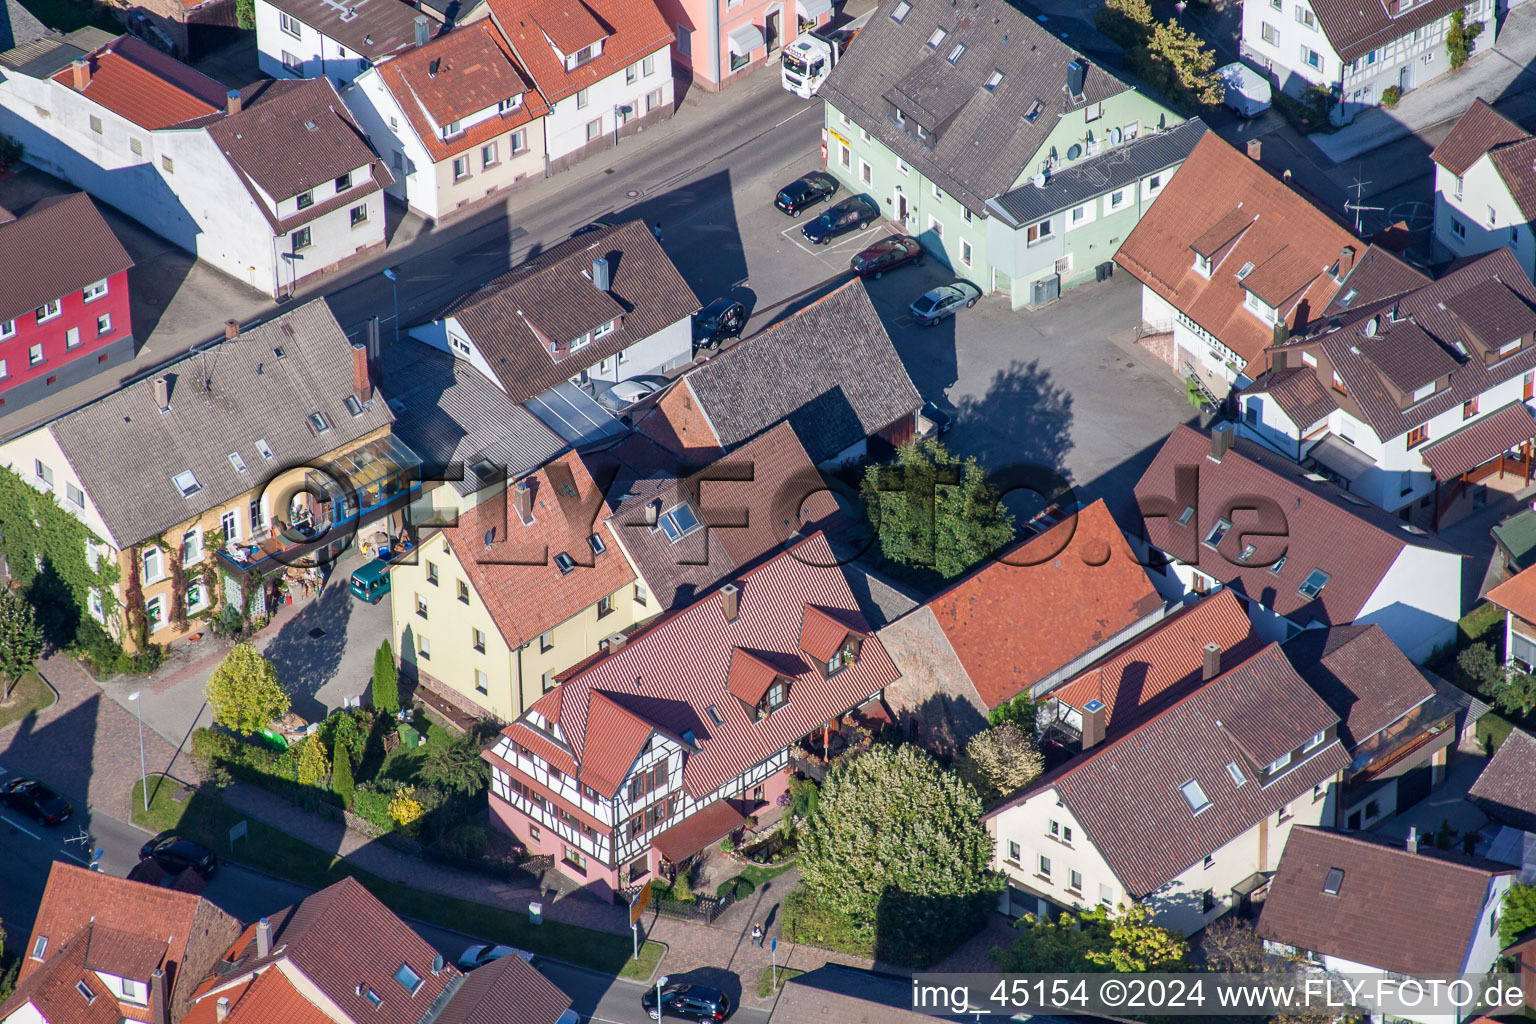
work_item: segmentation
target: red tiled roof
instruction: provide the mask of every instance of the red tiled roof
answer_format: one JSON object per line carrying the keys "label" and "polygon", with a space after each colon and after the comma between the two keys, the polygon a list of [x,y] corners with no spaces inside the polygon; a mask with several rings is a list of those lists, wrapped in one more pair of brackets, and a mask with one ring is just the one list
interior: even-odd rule
{"label": "red tiled roof", "polygon": [[1049,694],[1064,703],[1080,710],[1091,700],[1101,700],[1106,706],[1106,725],[1113,726],[1135,721],[1149,706],[1153,707],[1202,678],[1205,644],[1216,643],[1222,647],[1224,661],[1229,667],[1256,653],[1262,645],[1240,600],[1229,590],[1225,589],[1175,614],[1124,645]]}
{"label": "red tiled roof", "polygon": [[[162,129],[223,111],[227,90],[217,82],[131,36],[124,35],[86,57],[91,67],[92,75],[81,95],[146,129]],[[74,68],[68,67],[52,76],[55,82],[72,89]]]}
{"label": "red tiled roof", "polygon": [[[572,451],[526,479],[532,489],[532,522],[524,526],[511,503],[511,490],[505,490],[461,516],[457,524],[442,531],[477,596],[490,613],[508,646],[514,649],[636,580],[633,572],[604,521],[607,511],[603,496],[580,457]],[[562,573],[554,560],[563,551],[577,564],[570,572]],[[595,555],[588,539],[595,533],[604,539],[605,552]]]}
{"label": "red tiled roof", "polygon": [[230,999],[229,1013],[222,1024],[335,1024],[327,1014],[303,996],[280,970],[269,969],[263,971],[253,979],[242,982],[230,988],[221,988],[205,993],[180,1024],[218,1024],[217,1005],[220,997]]}
{"label": "red tiled roof", "polygon": [[[90,927],[85,927],[66,940],[61,939],[57,950],[40,966],[30,959],[22,962],[33,967],[6,1000],[0,1003],[0,1019],[8,1020],[29,1003],[50,1024],[120,1024],[132,1008],[118,1002],[86,965],[86,956],[90,941]],[[84,981],[94,994],[88,1002],[75,986]]]}
{"label": "red tiled roof", "polygon": [[1438,480],[1449,481],[1536,437],[1536,417],[1522,401],[1517,400],[1478,421],[1424,446],[1420,453]]}
{"label": "red tiled roof", "polygon": [[[439,36],[425,46],[416,48],[378,66],[384,84],[397,101],[416,135],[438,163],[514,130],[549,112],[547,103],[512,60],[509,47],[489,20],[478,21]],[[441,126],[520,95],[523,101],[516,109],[476,125],[446,141],[433,128],[433,120]],[[441,61],[435,76],[430,71],[433,61]]]}
{"label": "red tiled roof", "polygon": [[582,780],[610,797],[615,794],[655,730],[654,726],[621,704],[616,698],[598,690],[591,690],[586,725],[595,734],[603,737],[602,745],[588,750],[580,772]]}
{"label": "red tiled roof", "polygon": [[[1244,308],[1244,281],[1238,281],[1238,272],[1249,263],[1256,293],[1277,307],[1291,329],[1297,329],[1326,306],[1340,286],[1328,273],[1346,246],[1362,253],[1365,246],[1323,210],[1212,132],[1204,136],[1119,249],[1114,259],[1140,281],[1250,363],[1257,360],[1274,339],[1273,329]],[[1209,280],[1193,269],[1199,240],[1216,253]],[[1214,236],[1234,234],[1240,221],[1248,224],[1234,244],[1225,244]],[[1213,235],[1213,226],[1227,225]]]}
{"label": "red tiled roof", "polygon": [[1158,608],[1161,602],[1147,574],[1134,556],[1102,499],[1079,511],[1077,516],[1019,544],[930,601],[931,610],[988,709],[1001,705],[1048,675],[1108,642]]}
{"label": "red tiled roof", "polygon": [[[868,626],[825,538],[819,532],[739,579],[739,615],[728,624],[714,594],[656,621],[618,650],[588,664],[534,704],[528,713],[502,731],[508,740],[532,749],[564,747],[564,759],[581,765],[575,773],[584,783],[589,759],[606,784],[624,757],[610,752],[610,747],[626,750],[633,736],[614,744],[610,727],[590,715],[599,694],[671,736],[692,733],[696,748],[686,756],[682,781],[687,792],[701,796],[793,743],[819,725],[863,702],[897,677],[898,671],[876,638],[863,642],[858,662],[827,678],[802,660],[792,677],[786,704],[756,722],[726,688],[732,652],[741,647],[784,662],[796,661],[801,624],[807,603],[832,610],[866,633]],[[557,720],[562,740],[557,742],[530,722],[533,713]]]}
{"label": "red tiled roof", "polygon": [[1500,607],[1529,622],[1536,622],[1536,565],[1522,571],[1494,587],[1485,595],[1487,599]]}
{"label": "red tiled roof", "polygon": [[1530,134],[1513,121],[1496,112],[1486,101],[1479,96],[1465,111],[1442,142],[1430,154],[1431,159],[1455,175],[1462,176],[1484,154],[1498,146],[1530,138]]}
{"label": "red tiled roof", "polygon": [[730,833],[749,820],[731,800],[718,800],[657,835],[651,843],[663,857],[673,864],[680,864],[689,857]]}
{"label": "red tiled roof", "polygon": [[[560,0],[491,0],[489,7],[491,17],[507,39],[519,61],[548,102],[555,103],[671,44],[675,36],[655,4],[620,0],[596,0],[568,4]],[[548,31],[565,54],[572,55],[590,41],[584,38],[606,26],[611,32],[604,41],[602,54],[568,73],[546,35]]]}
{"label": "red tiled roof", "polygon": [[[1408,976],[1456,974],[1464,970],[1494,878],[1520,869],[1434,849],[1427,841],[1411,854],[1399,842],[1364,832],[1343,833],[1328,829],[1298,826],[1290,832],[1256,929],[1263,938]],[[1330,870],[1342,871],[1337,895],[1323,893]]]}
{"label": "red tiled roof", "polygon": [[858,632],[832,614],[817,607],[808,605],[805,611],[798,648],[823,664],[828,662],[839,649],[851,632]]}
{"label": "red tiled roof", "polygon": [[741,648],[736,648],[732,650],[728,671],[726,689],[733,695],[750,705],[756,707],[780,672],[777,668],[761,657]]}

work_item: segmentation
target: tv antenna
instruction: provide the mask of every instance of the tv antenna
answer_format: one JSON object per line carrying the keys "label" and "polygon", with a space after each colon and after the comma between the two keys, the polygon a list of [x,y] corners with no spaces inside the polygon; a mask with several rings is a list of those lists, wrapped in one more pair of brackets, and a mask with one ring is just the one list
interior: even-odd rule
{"label": "tv antenna", "polygon": [[1354,191],[1355,197],[1353,202],[1346,200],[1343,208],[1347,211],[1353,211],[1355,215],[1355,233],[1358,237],[1362,232],[1362,224],[1361,211],[1383,211],[1385,207],[1362,205],[1360,201],[1363,196],[1363,188],[1373,182],[1363,181],[1356,177],[1353,184],[1350,188]]}

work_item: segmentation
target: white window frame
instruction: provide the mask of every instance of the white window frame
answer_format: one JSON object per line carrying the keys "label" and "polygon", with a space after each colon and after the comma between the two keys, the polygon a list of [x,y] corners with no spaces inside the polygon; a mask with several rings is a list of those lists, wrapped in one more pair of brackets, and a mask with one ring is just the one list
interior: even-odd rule
{"label": "white window frame", "polygon": [[109,286],[109,279],[102,279],[85,286],[82,290],[82,294],[84,302],[89,303],[108,294]]}
{"label": "white window frame", "polygon": [[[166,566],[167,562],[164,551],[157,546],[151,546],[143,549],[140,556],[141,562],[142,584],[151,584],[159,582],[167,578]],[[158,567],[156,572],[150,571],[152,562]]]}
{"label": "white window frame", "polygon": [[279,12],[280,27],[281,31],[295,39],[302,39],[302,23],[292,16],[284,12]]}
{"label": "white window frame", "polygon": [[58,298],[43,305],[36,310],[37,323],[41,324],[61,316],[61,302]]}

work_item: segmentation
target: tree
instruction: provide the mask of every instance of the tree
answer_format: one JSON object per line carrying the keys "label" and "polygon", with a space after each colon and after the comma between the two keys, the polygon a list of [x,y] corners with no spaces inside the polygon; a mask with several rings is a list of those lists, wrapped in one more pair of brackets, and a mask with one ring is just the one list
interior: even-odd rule
{"label": "tree", "polygon": [[899,448],[896,464],[871,466],[864,476],[860,492],[886,558],[902,564],[935,568],[944,578],[957,577],[1014,538],[1013,520],[974,456],[961,460],[935,439],[912,442]]}
{"label": "tree", "polygon": [[254,4],[254,0],[236,0],[235,8],[238,28],[249,30],[256,28]]}
{"label": "tree", "polygon": [[1045,921],[1028,914],[1015,925],[1022,933],[1008,949],[995,951],[993,957],[1003,971],[1011,973],[1111,972],[1138,973],[1183,969],[1188,953],[1187,943],[1175,933],[1152,923],[1145,907],[1137,903],[1115,915],[1101,905],[1079,915],[1063,914],[1055,921]]}
{"label": "tree", "polygon": [[1150,914],[1142,904],[1133,904],[1110,920],[1110,946],[1106,949],[1089,951],[1087,959],[1116,973],[1137,973],[1180,970],[1184,967],[1189,951],[1188,943],[1176,933],[1152,923]]}
{"label": "tree", "polygon": [[1038,707],[1029,692],[1025,691],[1014,698],[994,708],[989,712],[988,721],[990,725],[996,726],[1008,721],[1017,722],[1030,736],[1035,734]]}
{"label": "tree", "polygon": [[1003,880],[989,868],[994,843],[980,822],[981,804],[971,787],[913,746],[877,746],[861,756],[837,763],[822,784],[819,799],[799,837],[801,875],[807,895],[828,911],[845,916],[858,928],[875,936],[880,958],[919,963],[971,936],[993,906]]}
{"label": "tree", "polygon": [[1141,51],[1132,51],[1131,66],[1143,65],[1150,79],[1175,102],[1187,106],[1213,106],[1221,103],[1224,97],[1224,86],[1215,72],[1215,53],[1198,36],[1170,20],[1152,26]]}
{"label": "tree", "polygon": [[376,652],[371,687],[371,700],[374,708],[380,713],[393,717],[399,710],[398,674],[390,641],[385,639]]}
{"label": "tree", "polygon": [[1494,648],[1486,643],[1477,643],[1466,648],[1457,657],[1457,666],[1482,695],[1500,709],[1514,714],[1525,715],[1536,709],[1536,677],[1521,671],[1512,665],[1502,664]]}
{"label": "tree", "polygon": [[1484,24],[1478,21],[1469,26],[1465,24],[1465,10],[1458,9],[1451,14],[1451,22],[1446,35],[1446,44],[1452,70],[1459,70],[1469,59],[1472,43],[1481,33]]}
{"label": "tree", "polygon": [[1488,682],[1494,678],[1500,667],[1498,658],[1492,647],[1486,643],[1476,643],[1462,650],[1457,657],[1457,665],[1478,689],[1482,689]]}
{"label": "tree", "polygon": [[460,736],[449,742],[431,746],[419,770],[423,781],[466,795],[473,795],[483,790],[489,782],[489,764],[481,758],[479,746],[469,736]]}
{"label": "tree", "polygon": [[1215,922],[1206,929],[1201,944],[1201,950],[1206,970],[1218,973],[1263,973],[1271,967],[1271,959],[1250,923],[1233,916],[1226,916]]}
{"label": "tree", "polygon": [[249,643],[241,643],[234,646],[209,679],[206,692],[216,722],[246,736],[259,731],[290,710],[290,697],[277,678],[275,667]]}
{"label": "tree", "polygon": [[331,790],[340,798],[346,808],[351,809],[354,797],[355,785],[351,762],[351,755],[349,749],[338,742],[333,746]]}
{"label": "tree", "polygon": [[350,767],[361,761],[366,741],[353,714],[345,710],[334,716],[331,735],[333,760],[348,760]]}
{"label": "tree", "polygon": [[10,588],[0,589],[0,679],[4,685],[4,701],[10,701],[16,685],[26,673],[33,670],[42,653],[44,641],[43,631],[37,622],[33,608]]}
{"label": "tree", "polygon": [[389,813],[399,826],[412,832],[425,811],[421,802],[414,797],[415,786],[407,786],[397,791],[389,802]]}
{"label": "tree", "polygon": [[1006,721],[973,736],[955,766],[961,777],[978,791],[984,802],[990,802],[1023,787],[1040,775],[1044,767],[1044,760],[1035,743],[1034,736],[1015,721]]}
{"label": "tree", "polygon": [[317,786],[324,780],[331,767],[323,744],[318,736],[311,736],[305,741],[301,750],[297,770],[297,779],[300,784],[308,786]]}
{"label": "tree", "polygon": [[1151,29],[1153,18],[1148,0],[1106,0],[1105,4],[1095,13],[1095,26],[1109,39],[1127,50],[1142,43]]}
{"label": "tree", "polygon": [[1515,884],[1505,894],[1499,916],[1499,944],[1501,948],[1506,948],[1518,941],[1524,934],[1536,926],[1536,886],[1531,885]]}

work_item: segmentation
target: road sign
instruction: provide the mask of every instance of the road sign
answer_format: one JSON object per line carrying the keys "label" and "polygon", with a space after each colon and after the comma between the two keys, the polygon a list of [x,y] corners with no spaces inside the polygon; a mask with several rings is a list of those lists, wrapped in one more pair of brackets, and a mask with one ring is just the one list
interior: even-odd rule
{"label": "road sign", "polygon": [[248,824],[247,820],[242,820],[230,828],[229,833],[229,840],[231,852],[233,852],[235,842],[239,839],[248,837]]}
{"label": "road sign", "polygon": [[631,926],[637,924],[651,900],[653,892],[651,885],[645,885],[635,896],[630,908]]}
{"label": "road sign", "polygon": [[770,952],[776,952],[777,944],[777,937],[771,939],[770,946]]}

